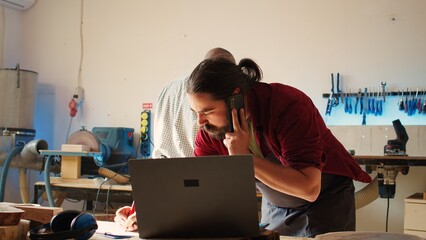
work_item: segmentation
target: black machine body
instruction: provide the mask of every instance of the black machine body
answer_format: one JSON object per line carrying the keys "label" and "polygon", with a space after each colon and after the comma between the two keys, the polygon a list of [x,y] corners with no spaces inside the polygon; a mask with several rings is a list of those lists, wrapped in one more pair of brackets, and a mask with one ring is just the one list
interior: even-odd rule
{"label": "black machine body", "polygon": [[405,128],[401,123],[399,119],[392,121],[394,129],[396,133],[396,139],[388,140],[387,145],[384,146],[384,153],[385,155],[398,156],[406,156],[408,155],[406,149],[406,144],[409,139],[408,135]]}

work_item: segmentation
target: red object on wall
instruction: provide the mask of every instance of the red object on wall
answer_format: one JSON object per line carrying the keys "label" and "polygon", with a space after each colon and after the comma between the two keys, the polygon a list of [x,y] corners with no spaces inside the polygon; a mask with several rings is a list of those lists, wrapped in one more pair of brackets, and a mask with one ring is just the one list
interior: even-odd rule
{"label": "red object on wall", "polygon": [[77,113],[77,104],[74,99],[70,99],[72,100],[69,102],[70,115],[71,117],[75,117]]}

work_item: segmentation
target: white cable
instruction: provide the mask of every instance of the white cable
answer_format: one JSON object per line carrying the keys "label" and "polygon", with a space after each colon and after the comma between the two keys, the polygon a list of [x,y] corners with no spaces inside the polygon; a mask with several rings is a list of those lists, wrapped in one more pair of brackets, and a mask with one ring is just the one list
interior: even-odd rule
{"label": "white cable", "polygon": [[78,75],[78,82],[77,87],[82,87],[82,77],[81,75],[82,71],[82,67],[84,55],[84,47],[83,28],[84,10],[84,0],[81,0],[81,4],[80,21],[80,59]]}
{"label": "white cable", "polygon": [[4,6],[1,6],[2,20],[2,27],[1,38],[2,42],[1,51],[1,56],[0,61],[1,59],[0,66],[1,67],[3,67],[4,62],[4,58],[5,34],[6,22]]}

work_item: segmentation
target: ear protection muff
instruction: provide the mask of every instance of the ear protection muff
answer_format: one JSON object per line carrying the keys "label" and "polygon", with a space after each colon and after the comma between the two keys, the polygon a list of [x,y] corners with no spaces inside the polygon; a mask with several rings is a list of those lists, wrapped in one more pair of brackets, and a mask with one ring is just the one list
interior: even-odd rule
{"label": "ear protection muff", "polygon": [[50,223],[45,224],[30,230],[30,239],[34,240],[67,239],[71,239],[86,240],[93,236],[97,228],[98,228],[95,217],[89,213],[82,213],[78,211],[72,210],[68,210],[59,213],[52,217]]}

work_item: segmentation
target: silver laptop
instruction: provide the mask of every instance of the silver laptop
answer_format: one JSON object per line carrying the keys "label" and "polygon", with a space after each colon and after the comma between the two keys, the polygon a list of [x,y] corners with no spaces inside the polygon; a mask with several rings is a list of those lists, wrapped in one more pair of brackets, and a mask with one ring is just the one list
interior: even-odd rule
{"label": "silver laptop", "polygon": [[254,237],[259,235],[259,225],[253,159],[251,155],[241,155],[237,156],[214,156],[183,158],[143,159],[129,159],[129,165],[133,195],[138,221],[138,229],[140,238],[205,238],[228,237]]}

